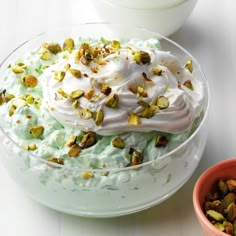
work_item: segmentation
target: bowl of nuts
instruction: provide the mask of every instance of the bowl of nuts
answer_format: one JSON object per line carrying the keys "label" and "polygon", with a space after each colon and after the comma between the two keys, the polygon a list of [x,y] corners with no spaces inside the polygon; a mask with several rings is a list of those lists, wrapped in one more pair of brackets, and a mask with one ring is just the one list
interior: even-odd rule
{"label": "bowl of nuts", "polygon": [[200,177],[196,183],[194,188],[193,197],[193,202],[196,215],[199,221],[207,236],[216,236],[236,235],[236,158],[231,158],[217,163],[206,170]]}
{"label": "bowl of nuts", "polygon": [[102,24],[94,23],[56,29],[38,36],[22,45],[9,55],[0,67],[0,140],[1,160],[11,175],[33,199],[51,208],[71,214],[90,217],[109,217],[127,214],[145,209],[163,201],[176,192],[190,177],[199,163],[206,143],[207,135],[206,117],[209,105],[208,83],[197,61],[184,49],[172,41],[153,32],[127,25]]}

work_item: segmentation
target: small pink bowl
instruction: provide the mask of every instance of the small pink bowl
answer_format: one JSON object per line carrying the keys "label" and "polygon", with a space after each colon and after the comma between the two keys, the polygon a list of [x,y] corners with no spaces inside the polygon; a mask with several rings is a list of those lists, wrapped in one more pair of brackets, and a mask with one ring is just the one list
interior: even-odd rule
{"label": "small pink bowl", "polygon": [[225,180],[230,179],[236,179],[236,158],[232,158],[217,163],[212,166],[202,173],[202,174],[197,181],[194,187],[193,196],[193,203],[195,212],[198,219],[201,225],[207,236],[229,236],[229,235],[219,230],[208,220],[203,211],[203,204],[204,206],[205,198],[206,194],[213,191],[214,187],[213,187],[217,181],[221,179]]}

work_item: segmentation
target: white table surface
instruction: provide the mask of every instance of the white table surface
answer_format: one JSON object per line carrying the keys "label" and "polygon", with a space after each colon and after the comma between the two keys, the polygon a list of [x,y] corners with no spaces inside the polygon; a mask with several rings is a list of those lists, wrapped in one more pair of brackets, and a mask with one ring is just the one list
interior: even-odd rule
{"label": "white table surface", "polygon": [[[201,161],[193,176],[176,194],[163,203],[142,212],[127,216],[110,219],[90,219],[72,216],[57,212],[40,205],[27,197],[8,175],[5,169],[0,164],[0,235],[7,236],[82,236],[99,235],[106,236],[127,235],[141,236],[145,235],[176,236],[200,236],[204,234],[194,214],[192,203],[192,192],[194,184],[199,175],[208,167],[216,162],[236,155],[236,104],[236,0],[199,0],[193,13],[181,30],[170,37],[191,52],[201,64],[210,83],[211,93],[211,106],[209,114],[209,136],[206,148]],[[77,23],[89,21],[102,21],[94,11],[91,1],[73,0],[10,0],[6,1],[0,0],[0,61],[18,45],[29,38],[52,27],[73,23]]]}

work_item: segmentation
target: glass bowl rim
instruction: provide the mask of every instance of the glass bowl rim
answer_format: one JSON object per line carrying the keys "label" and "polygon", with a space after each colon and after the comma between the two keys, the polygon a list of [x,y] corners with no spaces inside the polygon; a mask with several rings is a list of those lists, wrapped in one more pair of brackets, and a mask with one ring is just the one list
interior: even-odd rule
{"label": "glass bowl rim", "polygon": [[[159,39],[163,39],[169,43],[170,43],[185,53],[197,66],[199,71],[202,75],[204,79],[207,98],[207,102],[205,112],[204,110],[204,115],[200,123],[194,132],[181,144],[171,151],[159,157],[149,161],[134,166],[111,168],[94,168],[74,167],[68,166],[61,164],[55,163],[47,160],[43,158],[31,153],[23,148],[12,139],[4,130],[0,124],[0,130],[15,146],[28,155],[33,158],[37,161],[41,161],[49,166],[57,168],[75,170],[97,172],[102,172],[107,171],[113,172],[126,171],[130,170],[137,169],[150,165],[155,164],[155,162],[160,161],[171,155],[179,150],[193,139],[202,127],[206,120],[209,111],[210,99],[210,93],[209,84],[204,72],[201,67],[197,60],[185,49],[173,40],[166,37],[156,32],[151,31],[144,28],[136,26],[134,30],[139,30],[151,34]],[[76,27],[83,27],[89,25],[98,25],[113,26],[120,27],[125,25],[120,24],[116,24],[107,22],[85,22],[87,23],[76,24],[72,24],[61,27],[56,27],[47,31],[43,32],[32,37],[19,45],[8,54],[0,63],[0,70],[3,65],[8,59],[11,56],[19,49],[26,45],[30,42],[38,38],[41,36],[49,34],[55,32],[66,30],[72,30]],[[126,23],[125,27],[130,27]]]}

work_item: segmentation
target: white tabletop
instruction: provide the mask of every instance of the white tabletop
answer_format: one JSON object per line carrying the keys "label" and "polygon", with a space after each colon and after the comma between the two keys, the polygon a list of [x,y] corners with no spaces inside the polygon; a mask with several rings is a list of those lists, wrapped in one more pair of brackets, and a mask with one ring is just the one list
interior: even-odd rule
{"label": "white tabletop", "polygon": [[[220,160],[236,156],[236,113],[236,39],[236,1],[232,0],[199,0],[193,13],[181,30],[170,37],[191,52],[202,66],[209,81],[211,90],[211,106],[209,114],[209,136],[206,148],[199,166],[189,181],[173,196],[161,204],[139,213],[122,217],[110,219],[90,219],[72,216],[51,210],[29,199],[8,175],[5,169],[0,164],[0,235],[9,236],[82,236],[99,235],[105,236],[128,235],[141,236],[145,235],[176,236],[199,236],[204,235],[202,230],[195,217],[192,205],[192,192],[194,184],[199,175],[209,166]],[[53,27],[67,24],[101,20],[96,14],[90,1],[74,0],[42,0],[38,1],[28,0],[10,0],[6,1],[0,0],[0,61],[4,58],[9,52],[22,42],[41,32]]]}

